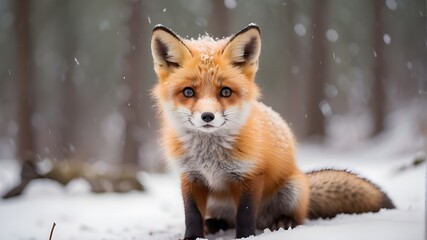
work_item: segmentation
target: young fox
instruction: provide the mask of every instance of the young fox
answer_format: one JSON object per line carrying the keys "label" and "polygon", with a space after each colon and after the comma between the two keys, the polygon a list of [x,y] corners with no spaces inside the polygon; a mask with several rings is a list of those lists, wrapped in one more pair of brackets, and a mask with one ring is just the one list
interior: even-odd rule
{"label": "young fox", "polygon": [[256,25],[252,24],[230,37],[218,40],[206,36],[193,41],[182,38],[160,24],[153,29],[151,47],[154,60],[154,68],[160,81],[152,91],[163,123],[162,132],[163,145],[168,159],[181,172],[181,185],[185,211],[185,222],[186,228],[184,239],[195,239],[205,234],[232,227],[236,228],[236,238],[247,237],[255,234],[255,229],[273,229],[294,227],[302,223],[307,218],[332,217],[339,213],[377,212],[382,208],[394,208],[393,203],[378,187],[366,180],[346,171],[332,170],[323,170],[305,174],[297,167],[295,157],[295,139],[289,127],[279,115],[270,108],[258,101],[260,94],[254,79],[257,69],[261,46],[260,31]]}

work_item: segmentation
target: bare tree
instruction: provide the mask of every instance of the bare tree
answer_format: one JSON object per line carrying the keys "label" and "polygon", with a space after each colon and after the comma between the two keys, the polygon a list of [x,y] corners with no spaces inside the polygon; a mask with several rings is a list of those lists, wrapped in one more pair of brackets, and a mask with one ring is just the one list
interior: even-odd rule
{"label": "bare tree", "polygon": [[307,92],[307,98],[306,102],[307,106],[307,127],[306,136],[317,136],[323,138],[325,135],[325,117],[320,108],[320,103],[325,99],[324,88],[328,74],[327,48],[328,44],[325,37],[328,5],[328,1],[314,1],[312,20],[313,26],[313,32],[311,52],[311,66]]}
{"label": "bare tree", "polygon": [[143,41],[141,34],[144,30],[142,27],[142,1],[138,0],[136,1],[126,0],[126,6],[131,12],[125,23],[129,30],[129,35],[128,40],[131,47],[124,57],[124,63],[123,86],[129,94],[128,99],[124,99],[121,107],[123,116],[125,120],[125,124],[124,143],[122,151],[122,163],[126,165],[138,166],[139,154],[139,148],[141,144],[140,139],[137,139],[142,119],[141,120],[142,114],[140,110],[141,106],[138,97],[139,90],[141,89],[141,78],[142,74],[140,70],[143,65],[143,59],[140,51],[142,48],[147,46]]}
{"label": "bare tree", "polygon": [[[59,164],[55,166],[47,177],[56,179],[65,184],[74,178],[79,177],[86,179],[94,192],[104,192],[108,191],[123,192],[127,192],[133,190],[143,190],[143,185],[137,180],[137,174],[139,167],[139,149],[142,143],[141,129],[140,124],[143,120],[143,114],[141,110],[141,102],[138,96],[141,86],[141,79],[142,74],[140,70],[143,65],[143,59],[140,50],[146,46],[141,34],[145,30],[141,27],[142,15],[142,1],[138,0],[127,0],[125,3],[126,10],[131,12],[125,24],[129,30],[129,37],[128,39],[130,48],[124,57],[123,62],[123,69],[122,87],[127,94],[123,94],[129,98],[122,100],[120,108],[126,124],[121,159],[119,166],[110,166],[104,174],[99,172],[92,165],[84,162],[75,161],[67,166]],[[69,76],[67,85],[73,84],[71,77],[73,72],[68,72]],[[72,132],[65,131],[65,135],[73,137]],[[73,52],[69,52],[67,60],[72,60],[71,56]],[[66,102],[68,106],[73,107],[73,103]],[[69,67],[73,63],[69,62]]]}
{"label": "bare tree", "polygon": [[288,1],[284,10],[285,11],[283,19],[285,28],[284,32],[284,38],[286,42],[285,53],[282,55],[286,57],[288,63],[284,66],[286,75],[281,81],[281,82],[285,83],[283,87],[286,91],[285,102],[285,117],[296,135],[299,136],[303,135],[304,131],[304,122],[305,124],[304,111],[305,107],[303,106],[304,102],[303,79],[302,75],[303,73],[301,66],[301,56],[303,53],[303,45],[302,38],[296,35],[294,31],[294,26],[296,22],[296,14],[298,11],[298,3],[292,1]]}
{"label": "bare tree", "polygon": [[75,20],[69,3],[64,6],[64,14],[62,15],[63,21],[63,25],[68,27],[62,29],[64,49],[64,56],[66,64],[66,68],[63,77],[61,92],[62,116],[61,122],[62,126],[61,146],[61,150],[66,160],[70,158],[74,155],[77,146],[78,140],[77,138],[78,130],[77,126],[79,113],[79,100],[77,94],[77,89],[74,80],[74,74],[76,63],[77,42],[78,43],[76,35],[77,34]]}
{"label": "bare tree", "polygon": [[225,6],[224,1],[211,1],[213,5],[213,8],[209,19],[208,26],[210,30],[211,33],[215,36],[220,38],[223,37],[228,36],[230,33],[228,28],[229,24],[229,15],[228,13],[229,9]]}
{"label": "bare tree", "polygon": [[[15,32],[17,44],[16,77],[18,105],[18,123],[19,129],[18,140],[18,158],[22,161],[21,180],[19,185],[8,192],[3,198],[15,197],[21,194],[30,181],[40,178],[48,178],[65,185],[74,179],[79,178],[86,179],[91,186],[93,192],[104,192],[108,191],[125,192],[132,190],[143,190],[143,187],[136,177],[137,169],[133,168],[109,167],[107,171],[99,172],[92,164],[82,161],[77,161],[70,144],[75,144],[78,140],[76,120],[78,108],[77,90],[74,81],[75,54],[77,50],[75,30],[63,31],[64,54],[66,59],[67,68],[64,74],[63,85],[60,90],[62,94],[61,103],[63,111],[61,147],[65,147],[63,154],[57,158],[62,161],[54,161],[50,170],[46,173],[41,174],[37,172],[33,130],[31,126],[31,117],[33,113],[34,101],[32,54],[28,17],[29,13],[29,0],[19,0],[15,2],[16,17],[15,26]],[[124,162],[136,165],[138,154],[137,142],[131,148],[124,151]],[[63,25],[74,27],[73,19],[68,4],[63,9]],[[138,69],[138,65],[131,56],[129,61],[134,63],[133,68]],[[136,77],[131,70],[125,74]],[[131,103],[136,105],[138,99],[133,99]],[[135,25],[132,30],[140,29]],[[130,4],[138,3],[129,0]],[[129,137],[132,131],[128,129]],[[130,89],[136,89],[132,85]],[[130,137],[128,139],[135,140]]]}
{"label": "bare tree", "polygon": [[384,2],[377,0],[373,2],[373,15],[374,15],[372,32],[373,40],[374,57],[373,74],[373,81],[370,99],[371,112],[372,116],[373,125],[371,136],[374,136],[380,133],[384,130],[385,110],[386,95],[385,92],[384,85],[386,69],[385,68],[384,46],[383,35],[384,37],[383,20],[382,21],[383,16]]}
{"label": "bare tree", "polygon": [[30,0],[18,0],[13,2],[14,4],[15,19],[14,24],[16,48],[15,76],[17,104],[17,120],[19,129],[17,137],[17,157],[21,162],[21,181],[19,185],[8,192],[3,198],[13,197],[21,194],[28,183],[39,176],[35,168],[36,154],[35,150],[34,131],[31,124],[31,120],[34,110],[35,101],[33,79],[34,74],[33,69],[33,56],[31,43],[30,28],[29,24],[30,4]]}

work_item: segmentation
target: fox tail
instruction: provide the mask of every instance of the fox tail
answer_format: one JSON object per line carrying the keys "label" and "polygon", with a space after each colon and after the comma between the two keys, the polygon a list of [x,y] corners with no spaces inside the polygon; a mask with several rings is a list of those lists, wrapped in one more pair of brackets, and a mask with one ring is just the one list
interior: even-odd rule
{"label": "fox tail", "polygon": [[324,169],[308,173],[307,175],[310,182],[310,201],[308,217],[310,219],[321,218],[331,218],[341,213],[345,213],[349,214],[354,213],[377,212],[382,208],[389,209],[394,209],[395,206],[389,197],[377,186],[368,180],[360,177],[353,173],[343,170]]}

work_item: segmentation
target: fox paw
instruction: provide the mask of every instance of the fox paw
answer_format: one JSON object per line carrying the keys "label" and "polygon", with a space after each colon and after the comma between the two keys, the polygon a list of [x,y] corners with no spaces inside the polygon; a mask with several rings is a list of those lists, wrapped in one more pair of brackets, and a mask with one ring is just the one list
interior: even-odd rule
{"label": "fox paw", "polygon": [[287,216],[284,216],[282,215],[275,220],[270,228],[270,230],[274,231],[275,230],[279,230],[277,229],[282,228],[286,230],[289,229],[294,228],[298,225],[296,221],[292,218]]}
{"label": "fox paw", "polygon": [[210,234],[213,234],[221,230],[227,230],[229,227],[228,223],[223,219],[220,219],[210,218],[205,220],[205,231]]}

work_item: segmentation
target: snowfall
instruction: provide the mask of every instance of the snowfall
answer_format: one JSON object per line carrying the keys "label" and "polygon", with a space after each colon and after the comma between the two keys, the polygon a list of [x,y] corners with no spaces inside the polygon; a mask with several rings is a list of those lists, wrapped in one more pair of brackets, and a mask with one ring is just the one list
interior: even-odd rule
{"label": "snowfall", "polygon": [[[182,238],[185,229],[183,206],[180,193],[178,174],[173,171],[165,174],[142,173],[138,176],[147,189],[143,192],[94,194],[90,192],[88,184],[83,180],[76,179],[64,187],[55,182],[47,180],[36,180],[31,183],[22,196],[7,200],[0,200],[0,240],[25,239],[39,239],[48,240],[53,223],[56,223],[52,239],[58,240],[87,239],[152,239],[157,240]],[[425,201],[426,163],[413,166],[414,158],[425,157],[422,147],[413,147],[425,145],[425,139],[414,137],[411,122],[406,121],[403,127],[393,129],[374,140],[366,141],[350,148],[339,146],[312,144],[300,144],[298,151],[298,164],[304,171],[325,168],[347,169],[372,180],[388,194],[398,208],[393,210],[382,210],[377,213],[371,213],[347,215],[343,214],[331,219],[308,220],[302,225],[290,230],[271,231],[267,229],[262,230],[247,239],[286,239],[371,240],[422,240],[425,235]],[[19,165],[11,159],[0,159],[0,195],[4,193],[18,182]],[[232,239],[234,235],[233,229],[213,235],[208,235],[206,239]],[[348,132],[353,128],[347,126]]]}

